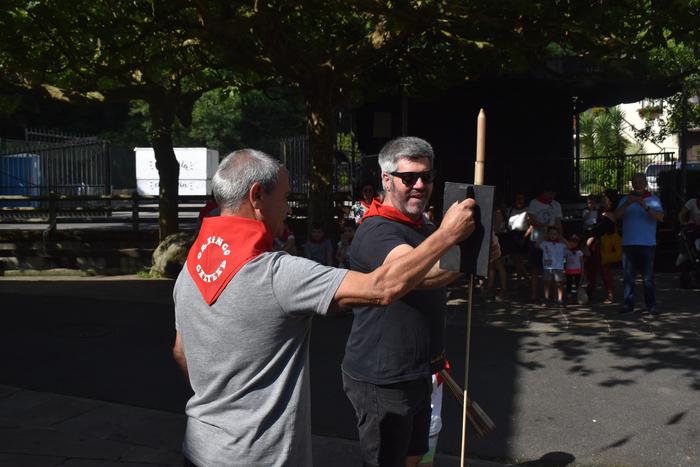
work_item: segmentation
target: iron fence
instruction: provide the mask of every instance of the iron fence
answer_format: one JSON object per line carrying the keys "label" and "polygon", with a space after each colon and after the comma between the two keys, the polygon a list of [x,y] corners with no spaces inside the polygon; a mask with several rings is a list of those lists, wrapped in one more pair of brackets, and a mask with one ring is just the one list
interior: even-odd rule
{"label": "iron fence", "polygon": [[91,196],[111,194],[110,169],[110,147],[108,142],[91,137],[81,137],[73,135],[64,135],[54,132],[41,132],[34,130],[27,130],[27,140],[0,140],[0,194],[9,195],[44,196],[50,193],[73,196],[87,195]]}
{"label": "iron fence", "polygon": [[645,173],[651,191],[655,192],[659,189],[655,179],[662,170],[670,169],[673,165],[673,153],[665,152],[657,153],[625,154],[616,156],[596,157],[581,157],[578,162],[577,172],[578,188],[578,193],[583,196],[594,193],[600,193],[605,189],[614,189],[618,192],[624,192],[629,188],[628,183],[633,173]]}
{"label": "iron fence", "polygon": [[[546,185],[556,190],[562,197],[574,199],[589,195],[602,193],[604,189],[613,189],[621,193],[627,191],[632,174],[640,172],[645,174],[651,191],[658,192],[656,178],[660,172],[676,168],[677,162],[673,160],[673,153],[667,152],[653,153],[625,154],[614,156],[589,156],[576,159],[571,157],[559,158],[509,158],[503,165],[503,170],[495,174],[498,178],[493,181],[501,190],[506,200],[511,200],[518,191],[534,196]],[[524,180],[524,174],[537,175]]]}
{"label": "iron fence", "polygon": [[[289,173],[291,192],[297,194],[308,195],[310,166],[309,161],[309,141],[308,136],[297,136],[280,139],[279,148],[280,159],[285,165]],[[360,157],[359,151],[352,135],[339,133],[336,142],[336,147],[333,154],[333,169],[332,192],[337,193],[346,193],[351,197],[353,196]]]}

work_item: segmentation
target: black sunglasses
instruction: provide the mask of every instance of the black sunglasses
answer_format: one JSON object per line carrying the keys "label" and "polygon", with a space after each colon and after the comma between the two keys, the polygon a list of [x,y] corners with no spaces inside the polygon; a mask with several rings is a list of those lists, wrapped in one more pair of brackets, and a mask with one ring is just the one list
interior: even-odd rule
{"label": "black sunglasses", "polygon": [[400,178],[405,186],[412,187],[417,182],[419,178],[423,180],[423,183],[428,184],[433,182],[436,174],[435,170],[431,170],[423,172],[392,172],[389,174]]}

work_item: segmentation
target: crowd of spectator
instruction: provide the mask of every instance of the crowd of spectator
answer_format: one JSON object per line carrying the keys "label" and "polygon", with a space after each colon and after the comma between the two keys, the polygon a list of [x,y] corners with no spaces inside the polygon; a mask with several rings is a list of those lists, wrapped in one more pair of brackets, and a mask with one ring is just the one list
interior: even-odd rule
{"label": "crowd of spectator", "polygon": [[[519,284],[528,283],[529,303],[554,307],[564,307],[573,303],[585,304],[593,302],[608,304],[621,303],[621,313],[630,312],[633,308],[634,277],[636,272],[642,274],[647,308],[652,315],[657,313],[654,295],[653,266],[656,241],[656,223],[663,219],[663,208],[659,199],[647,191],[646,178],[641,174],[635,174],[631,180],[632,191],[624,197],[612,189],[586,196],[585,207],[564,225],[562,208],[552,187],[544,187],[538,195],[529,200],[524,192],[516,192],[510,204],[495,205],[493,216],[493,227],[488,276],[480,282],[480,297],[487,300],[505,301],[518,298],[510,292]],[[323,265],[349,268],[349,249],[356,230],[372,203],[381,203],[383,194],[368,180],[357,186],[358,199],[347,208],[337,225],[329,226],[314,222],[310,226],[308,238],[300,244],[292,228],[285,221],[285,233],[274,240],[274,248],[312,259]],[[700,225],[700,197],[695,196],[685,203],[677,217],[682,226],[691,226],[688,232],[700,251],[700,239],[694,226]],[[623,268],[623,290],[617,294],[612,270],[617,267]],[[426,221],[435,222],[434,206],[430,206],[425,213]],[[308,225],[301,223],[296,228],[304,237]]]}

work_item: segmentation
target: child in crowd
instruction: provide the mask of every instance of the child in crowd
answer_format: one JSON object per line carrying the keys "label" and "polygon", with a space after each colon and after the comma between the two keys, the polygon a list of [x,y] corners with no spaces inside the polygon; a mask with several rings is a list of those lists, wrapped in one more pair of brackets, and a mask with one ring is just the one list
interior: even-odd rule
{"label": "child in crowd", "polygon": [[343,227],[340,241],[338,242],[336,256],[336,260],[339,268],[350,269],[349,256],[349,249],[356,230],[356,225],[354,221],[350,219],[346,219],[343,223]]}
{"label": "child in crowd", "polygon": [[574,234],[569,238],[568,247],[565,251],[565,264],[566,286],[566,296],[571,298],[572,290],[572,286],[575,285],[577,294],[580,286],[582,274],[583,274],[583,252],[580,247],[580,238]]}
{"label": "child in crowd", "polygon": [[311,227],[310,239],[304,244],[304,256],[323,265],[329,266],[333,266],[333,248],[329,239],[327,238],[322,224],[314,222]]}
{"label": "child in crowd", "polygon": [[295,255],[297,254],[295,238],[293,231],[290,228],[287,220],[285,218],[284,225],[284,232],[279,237],[275,237],[273,241],[273,249],[277,251],[285,251],[291,255]]}
{"label": "child in crowd", "polygon": [[559,229],[555,226],[548,226],[546,232],[546,239],[538,239],[536,246],[542,250],[543,271],[542,276],[544,287],[544,298],[546,302],[550,302],[550,292],[552,288],[556,288],[557,300],[557,306],[564,307],[564,257],[566,248],[566,244],[560,240]]}
{"label": "child in crowd", "polygon": [[600,200],[599,196],[591,194],[587,197],[586,206],[582,212],[582,216],[583,226],[584,229],[589,228],[597,223],[600,207]]}

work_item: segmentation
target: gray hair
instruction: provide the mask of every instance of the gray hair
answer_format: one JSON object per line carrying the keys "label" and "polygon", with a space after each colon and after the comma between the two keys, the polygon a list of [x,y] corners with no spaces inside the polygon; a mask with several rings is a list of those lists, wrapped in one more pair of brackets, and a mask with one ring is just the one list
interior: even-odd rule
{"label": "gray hair", "polygon": [[398,161],[402,159],[409,159],[413,160],[421,158],[429,158],[431,169],[433,166],[434,154],[432,146],[426,141],[420,138],[414,137],[400,137],[386,143],[379,153],[378,160],[382,172],[391,173],[397,170]]}
{"label": "gray hair", "polygon": [[277,185],[279,172],[285,168],[281,163],[262,151],[251,149],[243,149],[232,152],[223,159],[212,179],[212,190],[216,201],[220,208],[234,210],[238,209],[247,197],[253,184],[259,182],[266,193],[272,192]]}

